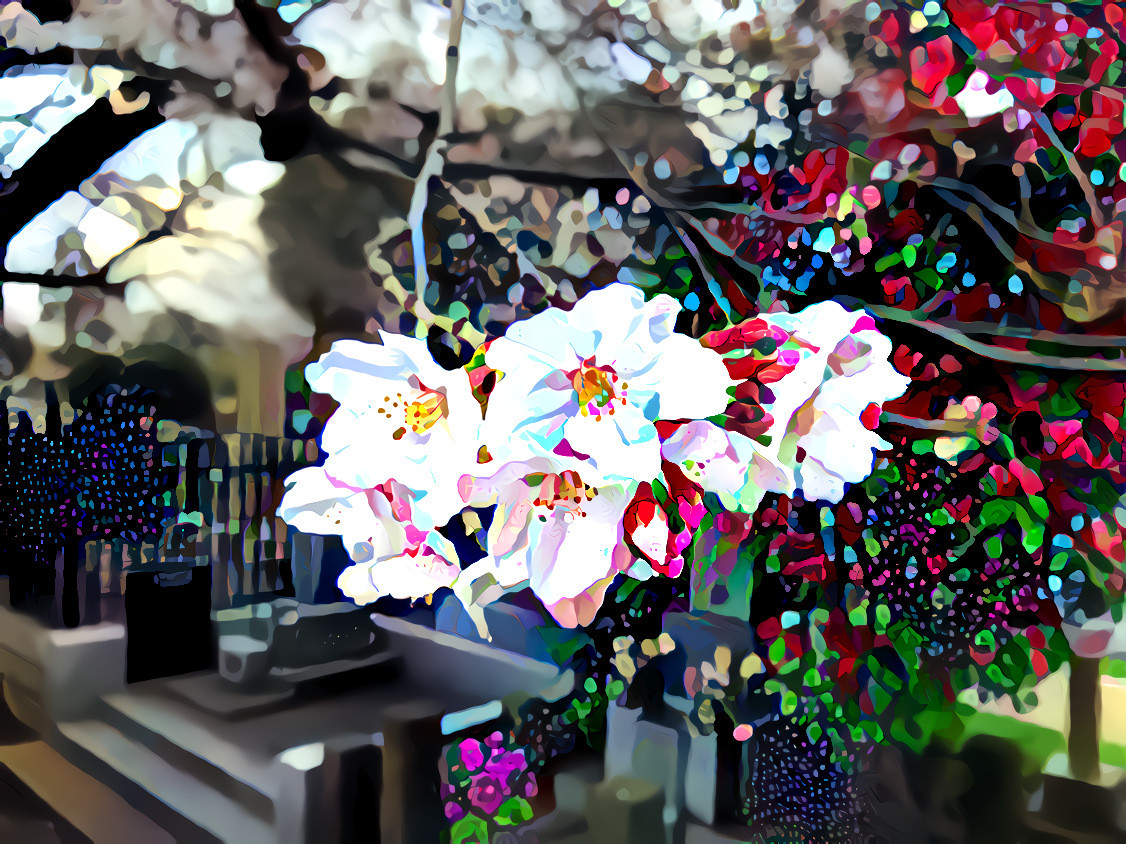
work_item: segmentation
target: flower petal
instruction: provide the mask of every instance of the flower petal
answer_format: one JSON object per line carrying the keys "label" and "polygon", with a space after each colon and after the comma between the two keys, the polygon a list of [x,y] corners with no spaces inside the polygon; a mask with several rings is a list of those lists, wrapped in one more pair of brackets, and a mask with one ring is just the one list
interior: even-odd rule
{"label": "flower petal", "polygon": [[579,470],[586,481],[595,485],[606,482],[635,481],[650,481],[660,472],[660,443],[655,427],[634,407],[626,405],[613,416],[578,416],[567,420],[563,427],[563,434],[575,451],[591,456],[587,462],[569,459],[568,466]]}
{"label": "flower petal", "polygon": [[[485,365],[508,374],[532,367],[545,371],[563,368],[571,368],[591,352],[584,355],[574,347],[576,340],[580,335],[575,330],[569,313],[555,308],[549,309],[532,317],[509,326],[504,335],[491,342],[485,354]],[[542,377],[547,372],[541,372],[537,377]]]}
{"label": "flower petal", "polygon": [[337,584],[341,591],[359,604],[371,603],[381,597],[387,596],[403,599],[416,599],[432,594],[440,588],[452,585],[460,572],[459,568],[439,555],[424,547],[414,554],[405,553],[370,564],[360,564],[348,567],[338,577]]}
{"label": "flower petal", "polygon": [[287,489],[278,508],[278,514],[297,530],[313,534],[341,536],[346,550],[353,559],[360,561],[375,559],[400,552],[408,545],[403,527],[393,517],[390,504],[384,495],[376,490],[358,490],[340,483],[327,474],[323,467],[308,467],[292,474],[287,481]]}
{"label": "flower petal", "polygon": [[696,421],[681,426],[662,444],[662,457],[680,466],[686,477],[719,496],[725,507],[750,512],[756,509],[766,491],[772,491],[789,494],[795,490],[793,472],[781,462],[772,448],[765,447],[737,432],[729,432],[710,422]]}
{"label": "flower petal", "polygon": [[658,356],[653,366],[642,376],[634,376],[634,382],[640,386],[647,385],[656,391],[659,397],[658,415],[663,419],[703,419],[723,412],[731,400],[727,390],[734,385],[721,356],[691,338],[681,335],[671,335],[660,344]]}
{"label": "flower petal", "polygon": [[432,358],[423,340],[381,331],[382,346],[357,340],[341,340],[334,342],[328,352],[306,367],[306,379],[315,391],[329,394],[343,405],[358,404],[362,406],[370,404],[370,398],[378,392],[383,396],[388,386],[408,381],[413,375],[431,389],[444,384],[455,374],[441,368]]}
{"label": "flower petal", "polygon": [[864,427],[856,417],[823,414],[814,423],[808,434],[798,439],[799,446],[806,451],[806,458],[798,468],[801,488],[808,500],[816,499],[837,502],[843,495],[843,482],[857,483],[871,475],[874,458],[873,451],[881,446],[881,441],[878,436]]}
{"label": "flower petal", "polygon": [[529,555],[529,576],[531,587],[537,596],[547,605],[578,596],[616,571],[622,537],[622,518],[633,493],[632,485],[600,487],[599,494],[585,506],[586,517],[558,510],[541,523],[534,519],[531,526],[541,525]]}
{"label": "flower petal", "polygon": [[[307,376],[314,389],[333,395],[342,405],[327,421],[319,442],[328,455],[324,466],[331,476],[355,488],[374,488],[393,479],[408,486],[415,494],[416,512],[426,528],[443,525],[463,506],[456,491],[456,478],[477,465],[481,423],[480,409],[464,370],[446,371],[434,362],[423,341],[382,332],[383,346],[349,340],[336,342],[320,361],[307,367]],[[429,428],[416,430],[406,422],[407,406],[419,396],[422,388],[444,395],[443,414]]]}
{"label": "flower petal", "polygon": [[562,423],[578,408],[572,391],[554,390],[543,382],[544,373],[550,374],[556,371],[534,367],[530,369],[513,372],[500,379],[489,398],[488,410],[481,431],[481,438],[491,455],[502,462],[515,462],[550,455],[563,436]]}
{"label": "flower petal", "polygon": [[586,627],[593,623],[605,598],[605,594],[617,574],[617,570],[593,584],[577,596],[567,598],[545,605],[548,611],[560,626],[567,628]]}

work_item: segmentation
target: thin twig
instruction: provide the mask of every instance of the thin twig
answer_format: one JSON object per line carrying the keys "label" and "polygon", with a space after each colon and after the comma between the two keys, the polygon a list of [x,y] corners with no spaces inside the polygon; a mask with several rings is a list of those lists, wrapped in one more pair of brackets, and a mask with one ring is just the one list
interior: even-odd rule
{"label": "thin twig", "polygon": [[669,223],[687,250],[692,256],[702,275],[713,298],[730,323],[734,319],[730,304],[727,300],[719,283],[707,267],[702,255],[687,232],[673,221],[674,215],[683,221],[689,216],[673,208],[665,211]]}
{"label": "thin twig", "polygon": [[1063,156],[1069,169],[1078,181],[1091,210],[1091,218],[1096,227],[1101,227],[1104,223],[1104,218],[1092,185],[1087,175],[1079,164],[1073,152],[1068,148],[1063,143],[1045,115],[1041,112],[1035,116],[1037,124],[1045,133],[1051,142]]}
{"label": "thin twig", "polygon": [[658,208],[665,213],[669,225],[688,253],[692,256],[714,299],[730,321],[734,316],[719,284],[707,266],[700,252],[685,230],[676,222],[676,218],[691,224],[691,217],[674,208],[668,207],[657,201],[657,197],[637,167],[633,167],[616,145],[609,142],[600,129],[598,122],[587,105],[582,87],[578,84],[567,64],[559,58],[558,49],[544,43],[537,30],[532,29],[539,43],[557,60],[565,78],[572,87],[578,100],[580,107],[600,141],[616,157],[628,176],[654,208]]}
{"label": "thin twig", "polygon": [[[943,177],[933,177],[929,179],[910,175],[905,177],[920,185],[929,185],[937,189],[944,189],[970,195],[985,209],[1016,229],[1020,233],[1039,241],[1053,243],[1053,235],[1039,226],[1028,212],[1027,203],[1022,205],[1026,212],[1019,217],[1011,210],[993,200],[986,193],[976,186],[960,180]],[[815,137],[844,149],[853,157],[875,164],[875,160],[851,149],[839,139],[823,131],[818,131]]]}
{"label": "thin twig", "polygon": [[959,210],[963,211],[982,227],[1005,259],[1013,263],[1017,257],[1014,250],[1009,246],[1007,241],[985,215],[977,204],[961,198],[955,195],[946,189],[936,187],[936,193],[942,198]]}
{"label": "thin twig", "polygon": [[927,182],[937,189],[944,189],[970,195],[978,204],[1022,234],[1042,242],[1053,243],[1053,237],[1051,233],[1041,228],[1028,219],[1018,216],[1010,209],[996,202],[975,185],[946,177],[933,177]]}
{"label": "thin twig", "polygon": [[1031,194],[1032,196],[1031,187],[1026,168],[1022,168],[1019,173],[1018,179],[1021,191],[1021,198],[1022,218],[1026,220],[1033,220],[1030,204]]}

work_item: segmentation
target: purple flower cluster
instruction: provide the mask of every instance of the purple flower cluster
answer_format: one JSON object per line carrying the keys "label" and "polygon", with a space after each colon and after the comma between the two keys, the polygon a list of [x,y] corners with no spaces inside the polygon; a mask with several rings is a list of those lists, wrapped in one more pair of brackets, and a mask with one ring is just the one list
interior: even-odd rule
{"label": "purple flower cluster", "polygon": [[470,812],[486,819],[494,815],[505,800],[511,797],[533,797],[538,791],[535,775],[529,769],[528,758],[522,749],[509,750],[504,748],[504,736],[497,730],[483,741],[467,738],[449,748],[446,755],[446,764],[443,776],[442,796],[445,801],[445,814],[450,821],[457,821]]}

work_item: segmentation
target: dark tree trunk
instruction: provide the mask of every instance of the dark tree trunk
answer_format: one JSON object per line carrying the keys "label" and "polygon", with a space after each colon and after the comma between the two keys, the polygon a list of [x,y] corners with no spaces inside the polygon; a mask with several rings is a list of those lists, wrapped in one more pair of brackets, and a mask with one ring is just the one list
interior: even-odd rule
{"label": "dark tree trunk", "polygon": [[1071,773],[1075,778],[1090,782],[1098,781],[1100,772],[1099,759],[1100,671],[1098,658],[1083,657],[1072,654],[1070,658],[1068,751]]}

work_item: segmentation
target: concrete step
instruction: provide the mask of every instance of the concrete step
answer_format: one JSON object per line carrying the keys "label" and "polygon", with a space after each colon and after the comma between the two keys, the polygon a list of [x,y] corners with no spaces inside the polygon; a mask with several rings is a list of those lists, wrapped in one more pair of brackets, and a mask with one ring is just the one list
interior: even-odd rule
{"label": "concrete step", "polygon": [[140,744],[174,767],[210,785],[267,823],[272,824],[275,818],[275,804],[281,797],[272,759],[257,754],[235,742],[224,740],[216,735],[208,716],[179,701],[157,695],[142,695],[125,692],[103,696],[97,715],[105,722],[131,740]]}
{"label": "concrete step", "polygon": [[1031,812],[1025,820],[1025,832],[1021,840],[1027,844],[1115,844],[1122,841],[1122,830],[1112,834],[1087,831],[1078,831],[1061,827],[1037,814]]}
{"label": "concrete step", "polygon": [[294,686],[298,695],[308,697],[372,683],[392,679],[402,671],[403,661],[399,652],[385,651],[356,659],[341,659],[313,665],[290,668],[275,667],[270,673],[271,679]]}
{"label": "concrete step", "polygon": [[93,842],[144,842],[148,844],[177,844],[175,837],[104,784],[78,768],[43,741],[31,741],[19,744],[0,746],[0,764],[55,812]]}
{"label": "concrete step", "polygon": [[[68,758],[172,832],[177,841],[197,842],[212,841],[246,844],[270,844],[278,839],[273,826],[233,799],[223,788],[178,767],[139,742],[102,721],[84,720],[59,724],[58,731],[59,750]],[[120,838],[94,840],[119,841],[148,841],[144,838]]]}

